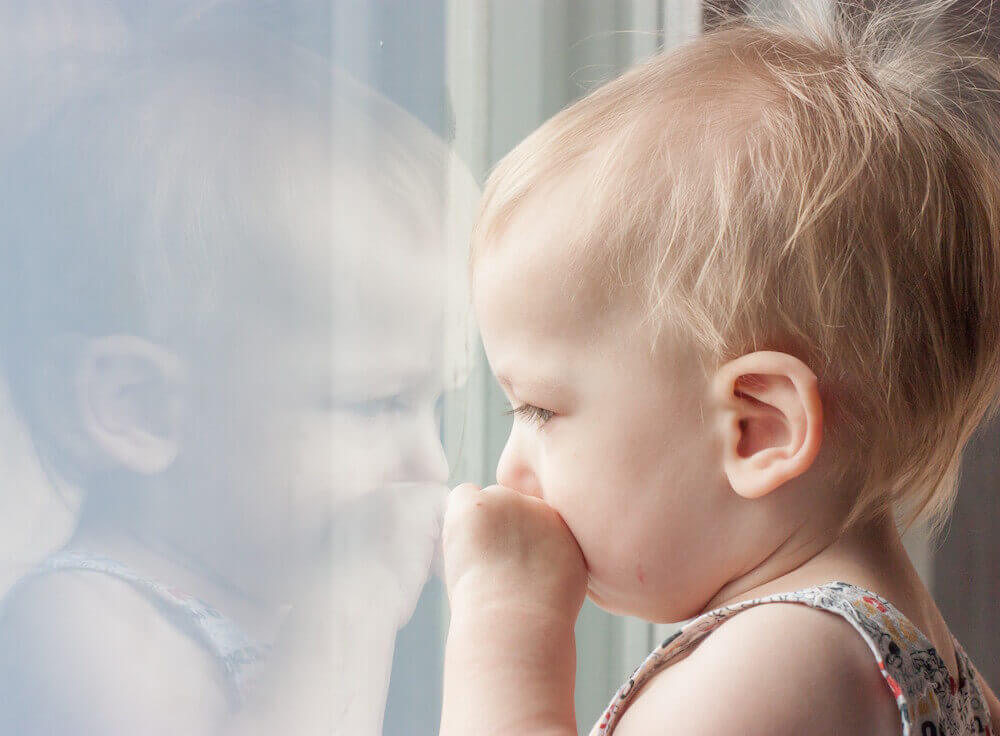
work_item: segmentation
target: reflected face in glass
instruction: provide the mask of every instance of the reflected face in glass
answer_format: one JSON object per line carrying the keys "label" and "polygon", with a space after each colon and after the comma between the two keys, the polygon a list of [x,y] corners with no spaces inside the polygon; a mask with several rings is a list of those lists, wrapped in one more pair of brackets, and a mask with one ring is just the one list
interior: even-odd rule
{"label": "reflected face in glass", "polygon": [[625,306],[602,314],[584,292],[571,301],[554,276],[565,272],[564,222],[580,195],[571,181],[550,195],[530,199],[475,267],[472,286],[475,310],[487,358],[513,407],[526,407],[517,414],[497,468],[497,483],[539,497],[560,513],[580,545],[590,570],[589,597],[605,609],[657,621],[678,621],[713,583],[706,572],[718,568],[719,545],[711,533],[722,494],[717,491],[721,452],[700,411],[709,390],[689,351],[673,345],[656,362],[650,357],[637,310]]}
{"label": "reflected face in glass", "polygon": [[[341,420],[339,436],[351,435],[354,450],[341,457],[338,488],[345,499],[386,483],[417,482],[446,483],[448,470],[439,436],[439,401],[443,388],[443,322],[444,266],[441,228],[434,213],[401,212],[379,194],[375,185],[352,182],[349,193],[335,184],[341,195],[338,202],[350,202],[350,207],[337,207],[335,259],[332,276],[331,320],[333,325],[332,370],[326,386],[331,407]],[[355,462],[374,453],[381,459],[378,464]],[[420,209],[419,198],[409,206]]]}
{"label": "reflected face in glass", "polygon": [[[224,83],[209,74],[203,90],[184,64],[144,78],[111,110],[103,98],[69,114],[37,143],[48,156],[25,155],[22,166],[31,173],[28,202],[46,201],[59,215],[43,219],[52,251],[37,264],[67,278],[44,282],[45,294],[61,295],[64,324],[82,322],[88,335],[136,331],[136,336],[173,352],[187,379],[188,416],[176,440],[177,451],[165,469],[145,463],[142,477],[121,476],[122,489],[103,506],[107,521],[155,536],[247,591],[284,583],[291,569],[316,569],[318,561],[360,559],[379,536],[355,523],[350,536],[343,531],[349,505],[398,510],[396,561],[409,576],[414,547],[432,549],[447,469],[434,410],[442,389],[441,195],[429,185],[445,149],[426,129],[420,139],[398,109],[361,91],[344,103],[331,129],[330,99],[318,92],[329,82],[327,69],[314,78],[294,65],[279,91],[258,89],[250,73]],[[30,216],[24,225],[38,238],[39,226]],[[84,249],[75,233],[95,234]],[[88,496],[108,495],[103,481]],[[368,134],[359,152],[357,127]],[[120,512],[118,498],[129,499],[128,512]],[[80,130],[93,134],[80,145]]]}
{"label": "reflected face in glass", "polygon": [[440,439],[439,412],[442,383],[441,234],[433,222],[417,223],[410,214],[388,206],[375,187],[360,179],[342,185],[319,171],[301,187],[302,194],[284,223],[284,237],[247,271],[231,281],[232,298],[240,304],[224,330],[203,398],[216,420],[203,427],[193,446],[221,447],[219,471],[241,506],[235,522],[242,533],[269,549],[297,548],[296,554],[327,554],[321,545],[343,512],[360,513],[356,505],[367,499],[385,515],[397,508],[413,529],[399,528],[395,543],[415,557],[413,544],[423,549],[436,534],[438,500],[445,494],[448,469]]}

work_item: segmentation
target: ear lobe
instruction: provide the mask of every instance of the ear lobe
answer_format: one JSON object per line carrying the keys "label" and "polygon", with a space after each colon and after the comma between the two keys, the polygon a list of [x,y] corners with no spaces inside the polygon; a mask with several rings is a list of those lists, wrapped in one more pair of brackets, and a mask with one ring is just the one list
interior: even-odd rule
{"label": "ear lobe", "polygon": [[723,453],[723,469],[734,491],[744,498],[753,499],[762,497],[803,473],[812,465],[819,450],[822,438],[822,409],[816,376],[803,362],[788,354],[771,351],[758,351],[734,359],[720,368],[713,384],[720,419]]}
{"label": "ear lobe", "polygon": [[172,463],[179,451],[179,430],[184,408],[183,388],[184,374],[181,362],[176,355],[160,346],[132,335],[111,335],[89,340],[81,355],[76,374],[76,397],[81,419],[90,441],[105,458],[134,472],[151,475],[163,471]]}

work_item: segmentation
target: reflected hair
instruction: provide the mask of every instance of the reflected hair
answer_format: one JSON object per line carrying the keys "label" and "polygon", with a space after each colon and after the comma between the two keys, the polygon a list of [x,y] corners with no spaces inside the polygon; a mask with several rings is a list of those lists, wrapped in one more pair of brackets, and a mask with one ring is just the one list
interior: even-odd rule
{"label": "reflected hair", "polygon": [[[253,330],[252,319],[234,323],[236,309],[254,305],[265,318],[297,301],[300,286],[284,274],[285,253],[307,237],[329,244],[330,268],[347,268],[344,253],[366,247],[336,230],[337,214],[358,206],[353,199],[373,192],[388,213],[404,218],[409,232],[439,228],[447,147],[415,117],[337,68],[328,59],[277,36],[219,22],[164,36],[94,66],[90,85],[59,105],[5,158],[0,180],[0,357],[16,408],[43,454],[51,452],[37,396],[71,379],[74,345],[89,337],[117,333],[135,334],[169,347],[197,365],[225,355],[220,339]],[[50,375],[41,366],[66,374]]]}
{"label": "reflected hair", "polygon": [[787,3],[780,14],[744,16],[717,11],[712,31],[637,65],[555,115],[498,162],[486,183],[471,246],[470,270],[484,253],[501,246],[504,229],[523,203],[569,177],[584,178],[587,190],[563,230],[570,245],[565,278],[605,296],[607,306],[628,298],[640,307],[652,356],[668,330],[693,344],[706,375],[727,360],[755,350],[780,350],[802,359],[820,379],[832,480],[853,490],[843,526],[895,511],[907,527],[919,521],[939,533],[954,503],[963,448],[982,420],[996,416],[1000,403],[1000,68],[990,52],[985,16],[974,10],[960,15],[955,0],[922,3],[882,3],[873,13],[854,4]]}

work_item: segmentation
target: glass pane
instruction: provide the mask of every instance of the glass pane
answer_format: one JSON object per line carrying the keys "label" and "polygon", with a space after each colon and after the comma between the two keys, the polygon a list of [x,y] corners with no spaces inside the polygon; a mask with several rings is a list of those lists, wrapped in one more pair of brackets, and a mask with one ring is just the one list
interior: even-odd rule
{"label": "glass pane", "polygon": [[0,469],[0,734],[379,734],[437,733],[445,601],[435,557],[450,468],[462,467],[463,430],[474,423],[466,390],[473,350],[464,293],[465,228],[478,193],[473,176],[450,150],[453,122],[444,81],[444,0],[415,3],[210,0],[134,3],[117,0],[0,0],[2,48],[0,263]]}

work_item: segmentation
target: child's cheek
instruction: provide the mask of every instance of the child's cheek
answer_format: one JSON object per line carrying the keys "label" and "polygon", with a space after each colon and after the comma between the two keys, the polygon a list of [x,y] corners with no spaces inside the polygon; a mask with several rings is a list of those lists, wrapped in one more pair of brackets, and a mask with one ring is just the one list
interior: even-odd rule
{"label": "child's cheek", "polygon": [[599,538],[611,520],[606,520],[604,511],[594,478],[585,472],[579,472],[580,466],[578,462],[569,462],[558,466],[549,463],[548,468],[561,467],[561,473],[552,473],[550,478],[543,477],[543,500],[560,514],[586,557],[594,539]]}
{"label": "child's cheek", "polygon": [[366,416],[346,411],[336,411],[326,415],[317,416],[307,425],[307,431],[299,449],[304,468],[308,468],[306,480],[325,487],[334,506],[377,490],[389,478],[401,475],[404,449],[393,440],[396,430],[394,417],[388,413]]}
{"label": "child's cheek", "polygon": [[334,506],[394,484],[405,483],[445,483],[448,476],[448,465],[439,437],[433,403],[413,408],[373,412],[370,416],[352,411],[313,412],[303,417],[300,441],[297,448],[304,478],[310,486],[323,488]]}

